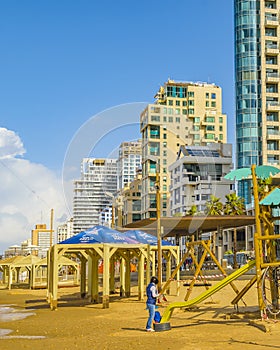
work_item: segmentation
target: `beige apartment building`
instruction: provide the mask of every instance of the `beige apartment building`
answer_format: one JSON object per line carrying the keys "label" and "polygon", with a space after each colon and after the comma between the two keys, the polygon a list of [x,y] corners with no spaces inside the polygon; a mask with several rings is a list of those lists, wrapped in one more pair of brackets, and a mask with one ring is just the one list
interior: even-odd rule
{"label": "beige apartment building", "polygon": [[169,199],[169,192],[170,180],[168,172],[168,168],[176,159],[180,146],[187,145],[206,145],[213,142],[227,142],[227,116],[222,113],[222,90],[219,86],[212,84],[196,82],[177,82],[169,79],[159,90],[155,96],[155,100],[154,104],[149,104],[141,114],[140,120],[141,124],[142,143],[142,219],[156,217],[156,192],[155,188],[156,176],[157,170],[160,178],[161,206],[161,216],[170,216]]}
{"label": "beige apartment building", "polygon": [[117,197],[114,202],[115,210],[115,226],[122,227],[139,220],[141,220],[141,198],[142,178],[142,174],[140,170],[138,170],[134,180],[131,182],[118,193]]}

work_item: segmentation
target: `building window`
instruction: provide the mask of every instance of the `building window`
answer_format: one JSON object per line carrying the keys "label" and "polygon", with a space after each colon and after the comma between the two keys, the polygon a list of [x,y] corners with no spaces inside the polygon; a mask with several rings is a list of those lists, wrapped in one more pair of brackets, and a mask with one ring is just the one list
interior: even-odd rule
{"label": "building window", "polygon": [[222,132],[223,130],[223,126],[219,126],[219,131]]}
{"label": "building window", "polygon": [[168,104],[169,106],[173,106],[173,100],[168,100]]}
{"label": "building window", "polygon": [[180,117],[176,117],[176,123],[180,123]]}
{"label": "building window", "polygon": [[208,91],[205,95],[206,99],[209,99],[209,94]]}
{"label": "building window", "polygon": [[183,115],[187,115],[187,109],[183,109],[182,112]]}
{"label": "building window", "polygon": [[216,93],[212,93],[211,96],[212,99],[216,99]]}
{"label": "building window", "polygon": [[178,100],[176,100],[176,106],[180,106],[180,101]]}
{"label": "building window", "polygon": [[216,102],[214,101],[211,102],[211,107],[216,107]]}
{"label": "building window", "polygon": [[213,140],[215,137],[215,135],[213,134],[205,134],[205,139],[208,139]]}
{"label": "building window", "polygon": [[173,117],[169,117],[168,120],[168,122],[173,123]]}
{"label": "building window", "polygon": [[200,123],[200,117],[196,117],[195,116],[194,121],[195,124]]}
{"label": "building window", "polygon": [[194,106],[194,100],[189,100],[189,106]]}
{"label": "building window", "polygon": [[188,114],[190,115],[194,115],[194,109],[188,109]]}
{"label": "building window", "polygon": [[219,117],[219,123],[223,123],[223,117]]}
{"label": "building window", "polygon": [[207,106],[205,107],[209,107],[209,101],[206,101],[205,105]]}
{"label": "building window", "polygon": [[182,106],[185,106],[183,107],[187,106],[187,101],[182,101]]}
{"label": "building window", "polygon": [[221,140],[222,142],[223,138],[223,134],[219,134],[219,140]]}
{"label": "building window", "polygon": [[155,121],[160,122],[160,116],[156,115],[152,115],[151,117],[151,121]]}

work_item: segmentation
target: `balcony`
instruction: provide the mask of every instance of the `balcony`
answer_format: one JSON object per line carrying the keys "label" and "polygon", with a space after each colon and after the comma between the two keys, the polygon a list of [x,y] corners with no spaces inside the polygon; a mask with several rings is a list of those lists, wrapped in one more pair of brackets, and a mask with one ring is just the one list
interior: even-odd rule
{"label": "balcony", "polygon": [[265,18],[265,25],[272,26],[277,26],[279,22],[279,20],[278,16],[268,15],[266,15]]}
{"label": "balcony", "polygon": [[280,135],[279,130],[267,130],[267,140],[280,140]]}
{"label": "balcony", "polygon": [[269,111],[279,111],[280,109],[280,103],[277,101],[269,101],[271,102],[267,102],[266,105],[266,110]]}
{"label": "balcony", "polygon": [[266,76],[266,82],[271,83],[276,83],[280,81],[279,77],[280,79],[279,73],[267,73]]}
{"label": "balcony", "polygon": [[276,43],[275,45],[273,44],[267,44],[265,48],[266,55],[267,54],[278,54],[279,52],[279,47]]}

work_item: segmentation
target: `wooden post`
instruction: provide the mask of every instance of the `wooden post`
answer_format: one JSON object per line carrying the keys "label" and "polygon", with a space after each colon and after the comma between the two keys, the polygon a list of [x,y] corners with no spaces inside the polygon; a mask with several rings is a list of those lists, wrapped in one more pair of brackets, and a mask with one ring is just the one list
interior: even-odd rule
{"label": "wooden post", "polygon": [[139,261],[138,266],[138,300],[144,300],[144,259],[145,261],[144,256],[142,251],[140,251]]}
{"label": "wooden post", "polygon": [[58,299],[58,256],[57,245],[54,245],[52,248],[52,267],[51,265],[52,271],[51,290],[52,290],[50,304],[51,310],[56,310],[58,305],[57,301]]}
{"label": "wooden post", "polygon": [[120,296],[124,296],[125,292],[124,288],[125,284],[125,261],[123,257],[121,257],[120,262]]}
{"label": "wooden post", "polygon": [[91,290],[90,294],[91,296],[91,302],[96,303],[100,302],[99,301],[98,292],[98,255],[97,257],[94,253],[91,258]]}
{"label": "wooden post", "polygon": [[126,297],[130,297],[131,292],[130,291],[130,256],[129,251],[127,251],[127,255],[125,261],[125,295]]}
{"label": "wooden post", "polygon": [[110,264],[109,251],[109,247],[107,244],[103,244],[103,293],[102,298],[103,308],[109,308],[109,274]]}
{"label": "wooden post", "polygon": [[81,273],[80,290],[80,294],[83,299],[86,295],[87,290],[86,287],[86,270],[87,260],[82,254],[81,257]]}
{"label": "wooden post", "polygon": [[110,261],[110,276],[109,280],[110,290],[110,294],[116,293],[115,292],[115,260],[112,256],[111,258]]}

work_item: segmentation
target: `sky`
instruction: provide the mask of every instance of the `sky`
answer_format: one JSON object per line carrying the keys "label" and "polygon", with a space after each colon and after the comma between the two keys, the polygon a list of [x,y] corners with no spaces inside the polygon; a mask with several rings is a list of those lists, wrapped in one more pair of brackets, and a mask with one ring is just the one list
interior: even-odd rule
{"label": "sky", "polygon": [[11,245],[18,244],[30,237],[30,231],[39,223],[50,225],[50,210],[54,209],[54,227],[71,217],[71,200],[73,179],[79,177],[80,163],[83,157],[111,157],[121,142],[140,138],[139,127],[139,115],[147,103],[153,103],[156,91],[168,78],[180,81],[206,82],[221,85],[223,92],[223,112],[228,115],[228,142],[235,143],[234,84],[233,0],[185,0],[165,1],[150,0],[134,1],[50,0],[46,1],[30,0],[0,1],[0,97],[0,254]]}

